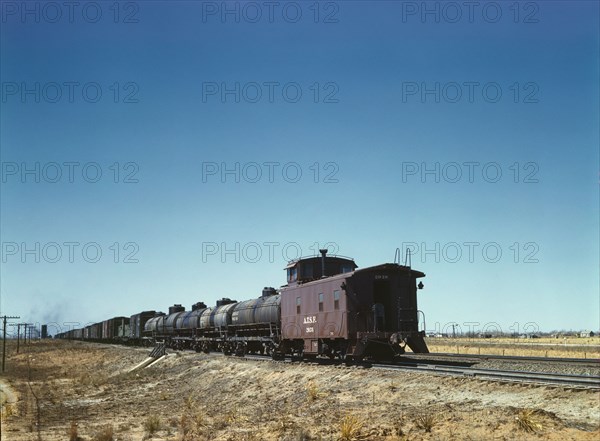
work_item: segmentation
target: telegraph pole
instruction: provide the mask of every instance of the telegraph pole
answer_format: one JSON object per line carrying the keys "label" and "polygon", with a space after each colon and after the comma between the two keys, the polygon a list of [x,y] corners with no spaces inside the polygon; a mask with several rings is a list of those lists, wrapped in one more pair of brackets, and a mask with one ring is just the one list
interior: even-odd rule
{"label": "telegraph pole", "polygon": [[31,342],[31,328],[29,323],[26,323],[25,326],[25,344],[27,344],[27,340],[29,337],[29,345]]}
{"label": "telegraph pole", "polygon": [[17,326],[17,354],[19,353],[19,349],[20,335],[20,329],[21,323],[18,323]]}
{"label": "telegraph pole", "polygon": [[20,348],[20,328],[26,324],[24,323],[18,323],[16,324],[8,324],[11,326],[16,326],[17,328],[17,347],[16,351],[18,355]]}
{"label": "telegraph pole", "polygon": [[20,317],[16,316],[7,316],[5,315],[1,317],[3,320],[3,346],[2,367],[2,372],[6,371],[5,370],[6,345],[6,336],[7,320],[20,319]]}

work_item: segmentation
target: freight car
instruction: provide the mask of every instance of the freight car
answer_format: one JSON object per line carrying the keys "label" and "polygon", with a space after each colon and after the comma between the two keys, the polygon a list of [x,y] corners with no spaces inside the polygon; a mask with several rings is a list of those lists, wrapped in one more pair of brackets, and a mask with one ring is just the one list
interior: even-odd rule
{"label": "freight car", "polygon": [[[327,250],[321,250],[321,255],[294,260],[286,266],[287,283],[278,290],[266,286],[259,298],[239,302],[226,298],[219,300],[215,307],[208,307],[202,302],[196,303],[189,312],[180,305],[171,306],[168,314],[146,311],[129,318],[129,337],[111,334],[109,321],[105,322],[104,329],[109,329],[99,336],[92,337],[94,330],[102,332],[103,326],[91,325],[89,334],[83,333],[83,337],[97,340],[126,340],[137,343],[159,342],[176,349],[193,349],[206,352],[220,351],[226,354],[265,353],[277,358],[288,356],[309,357],[323,356],[351,360],[360,360],[364,358],[388,359],[404,353],[406,345],[417,353],[428,353],[423,331],[419,331],[417,300],[417,290],[423,287],[422,283],[417,284],[417,279],[424,277],[424,273],[396,263],[389,263],[358,269],[353,259],[327,255]],[[125,326],[123,316],[111,320]],[[78,338],[70,331],[63,338]]]}

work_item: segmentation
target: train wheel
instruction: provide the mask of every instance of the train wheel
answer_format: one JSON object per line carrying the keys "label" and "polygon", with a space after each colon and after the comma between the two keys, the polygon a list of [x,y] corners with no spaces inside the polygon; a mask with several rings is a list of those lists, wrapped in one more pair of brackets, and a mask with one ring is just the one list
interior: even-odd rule
{"label": "train wheel", "polygon": [[235,351],[235,355],[238,356],[244,356],[246,352],[246,348],[244,344],[243,343],[239,343],[236,347]]}

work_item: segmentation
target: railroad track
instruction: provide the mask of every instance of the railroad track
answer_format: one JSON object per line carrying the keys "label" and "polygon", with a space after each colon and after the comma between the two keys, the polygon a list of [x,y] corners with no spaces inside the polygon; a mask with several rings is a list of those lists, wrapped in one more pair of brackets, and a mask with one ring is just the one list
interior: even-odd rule
{"label": "railroad track", "polygon": [[[428,363],[418,363],[413,361],[408,363],[377,363],[361,362],[354,365],[359,367],[433,374],[484,380],[559,387],[565,387],[583,389],[600,390],[600,376],[530,372],[513,370],[486,369],[461,366],[453,366]],[[312,360],[302,360],[302,362],[330,365],[340,365],[344,362],[325,359],[314,359]],[[252,355],[245,355],[246,359],[263,361],[272,360],[270,356]],[[287,359],[276,362],[289,363],[293,360]]]}
{"label": "railroad track", "polygon": [[507,370],[487,369],[467,367],[457,367],[444,365],[426,364],[403,365],[387,364],[373,364],[372,367],[387,370],[397,370],[455,376],[469,378],[517,383],[568,387],[600,390],[600,377],[594,376],[517,371],[515,370]]}
{"label": "railroad track", "polygon": [[441,353],[436,353],[418,354],[408,353],[404,355],[414,359],[426,358],[442,358],[467,359],[490,360],[496,360],[522,362],[562,363],[567,364],[588,367],[600,367],[600,359],[569,358],[551,357],[516,356],[480,354],[463,354]]}

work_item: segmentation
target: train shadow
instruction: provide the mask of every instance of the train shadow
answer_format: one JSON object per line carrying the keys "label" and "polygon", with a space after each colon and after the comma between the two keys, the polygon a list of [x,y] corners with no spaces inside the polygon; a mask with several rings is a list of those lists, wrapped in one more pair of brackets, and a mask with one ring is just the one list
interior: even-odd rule
{"label": "train shadow", "polygon": [[471,367],[477,364],[477,362],[458,361],[448,360],[431,359],[423,358],[415,359],[399,358],[401,359],[390,361],[380,361],[368,360],[356,361],[352,364],[364,368],[380,367],[388,365],[391,367],[396,366],[413,367],[417,367],[425,365],[445,366],[452,367]]}
{"label": "train shadow", "polygon": [[317,358],[307,359],[298,358],[292,357],[288,362],[301,362],[322,365],[339,365],[354,366],[362,368],[366,368],[379,367],[389,365],[390,367],[397,366],[416,367],[426,365],[430,365],[456,367],[472,367],[478,363],[475,361],[458,361],[421,358],[415,359],[401,357],[400,359],[391,361],[392,360],[359,360],[345,361],[338,359]]}
{"label": "train shadow", "polygon": [[402,358],[393,363],[394,365],[409,366],[416,366],[425,364],[432,365],[444,366],[461,367],[472,367],[478,363],[475,361],[460,361],[432,359],[423,358],[415,359],[410,359]]}

